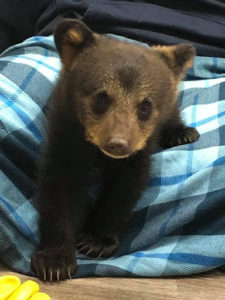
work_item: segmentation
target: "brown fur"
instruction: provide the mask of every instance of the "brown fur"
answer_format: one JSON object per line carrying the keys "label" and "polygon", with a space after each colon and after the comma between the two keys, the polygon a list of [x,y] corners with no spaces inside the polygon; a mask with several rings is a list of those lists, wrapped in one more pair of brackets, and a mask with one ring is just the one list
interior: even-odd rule
{"label": "brown fur", "polygon": [[[143,149],[147,141],[163,118],[165,120],[175,105],[177,93],[177,83],[173,73],[158,55],[158,49],[155,50],[142,48],[134,44],[126,43],[120,43],[116,40],[103,37],[96,39],[96,34],[92,44],[78,53],[75,45],[77,45],[77,35],[73,32],[70,37],[70,43],[64,42],[73,51],[73,59],[68,64],[72,65],[71,70],[75,70],[73,75],[79,87],[74,92],[74,97],[82,100],[82,109],[81,104],[77,106],[77,112],[85,129],[87,140],[91,142],[102,149],[109,139],[115,136],[128,139],[131,154]],[[90,104],[94,96],[101,90],[106,91],[109,96],[113,99],[113,103],[104,116],[96,116],[91,110]],[[152,114],[148,121],[144,122],[140,122],[137,117],[137,105],[145,98],[150,98],[152,105]],[[137,73],[133,79],[134,84],[130,86],[124,86],[120,81],[121,71],[123,65],[133,68]],[[67,48],[65,56],[65,48],[62,48],[61,57],[67,56],[69,50]],[[137,65],[140,60],[141,65],[137,71]],[[79,32],[79,41],[82,40]],[[71,40],[74,36],[74,44]],[[90,69],[90,63],[94,64]],[[132,73],[129,80],[132,81]],[[183,75],[183,65],[181,71]]]}
{"label": "brown fur", "polygon": [[192,45],[186,44],[179,44],[181,45],[173,46],[155,46],[151,48],[155,50],[161,55],[161,56],[165,61],[173,72],[173,74],[177,84],[182,80],[185,74],[186,70],[192,66],[194,57],[196,52]]}
{"label": "brown fur", "polygon": [[[186,69],[190,65],[194,55],[194,49],[190,45],[144,48],[137,45],[94,34],[86,25],[79,21],[70,19],[62,22],[56,29],[54,37],[63,65],[59,80],[51,97],[47,136],[43,151],[39,168],[38,184],[40,207],[40,245],[38,251],[32,256],[32,269],[43,280],[60,280],[68,278],[75,272],[77,267],[74,255],[76,248],[82,253],[91,257],[108,257],[114,254],[119,245],[119,237],[124,231],[134,207],[146,186],[149,172],[151,155],[159,144],[165,148],[196,141],[199,135],[196,129],[184,126],[176,106],[177,87]],[[100,175],[100,188],[98,196],[94,199],[87,191],[90,173],[96,172],[96,168]]]}

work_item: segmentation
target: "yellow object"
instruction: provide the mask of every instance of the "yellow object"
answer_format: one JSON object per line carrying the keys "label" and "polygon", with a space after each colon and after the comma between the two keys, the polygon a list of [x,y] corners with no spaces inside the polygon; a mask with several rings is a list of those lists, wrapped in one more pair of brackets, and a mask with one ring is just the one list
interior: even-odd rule
{"label": "yellow object", "polygon": [[20,280],[17,276],[10,275],[6,275],[4,276],[0,276],[0,300],[51,300],[51,299],[46,293],[38,292],[39,290],[39,285],[35,282],[31,280],[29,280],[25,282],[21,285],[21,281]]}
{"label": "yellow object", "polygon": [[29,280],[25,282],[20,286],[16,290],[7,300],[26,300],[30,298],[33,294],[39,291],[39,286],[36,282]]}
{"label": "yellow object", "polygon": [[45,293],[40,292],[33,294],[31,298],[28,299],[30,300],[50,300],[51,298]]}
{"label": "yellow object", "polygon": [[6,299],[20,286],[21,282],[19,278],[15,276],[11,275],[5,275],[0,277],[0,300],[4,300]]}

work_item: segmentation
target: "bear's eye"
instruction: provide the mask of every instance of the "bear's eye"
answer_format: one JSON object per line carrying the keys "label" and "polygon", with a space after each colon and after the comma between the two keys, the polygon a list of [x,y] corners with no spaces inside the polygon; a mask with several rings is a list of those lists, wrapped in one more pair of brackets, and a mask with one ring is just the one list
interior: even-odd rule
{"label": "bear's eye", "polygon": [[95,114],[104,114],[107,110],[112,102],[111,98],[110,98],[106,92],[99,92],[95,97],[92,105],[92,109]]}
{"label": "bear's eye", "polygon": [[148,100],[150,99],[145,98],[140,104],[139,102],[137,113],[139,119],[143,121],[145,121],[149,119],[152,109],[152,105],[150,101]]}

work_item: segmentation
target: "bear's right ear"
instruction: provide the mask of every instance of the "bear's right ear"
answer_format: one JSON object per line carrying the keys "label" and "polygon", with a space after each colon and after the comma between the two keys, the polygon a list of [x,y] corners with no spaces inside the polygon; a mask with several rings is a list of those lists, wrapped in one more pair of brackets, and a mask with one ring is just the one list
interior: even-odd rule
{"label": "bear's right ear", "polygon": [[92,32],[90,28],[81,21],[74,19],[66,19],[58,24],[54,32],[54,37],[55,43],[61,59],[64,69],[68,69],[71,65],[76,56],[86,47],[95,41],[94,33]]}

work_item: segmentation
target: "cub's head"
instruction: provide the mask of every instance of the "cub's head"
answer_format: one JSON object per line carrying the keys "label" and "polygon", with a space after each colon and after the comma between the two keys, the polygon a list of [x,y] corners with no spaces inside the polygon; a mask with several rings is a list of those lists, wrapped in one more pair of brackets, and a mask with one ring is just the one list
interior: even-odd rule
{"label": "cub's head", "polygon": [[187,68],[191,66],[195,51],[191,45],[185,44],[174,46],[155,47],[149,48],[126,42],[122,42],[115,39],[93,33],[85,24],[77,20],[67,19],[58,25],[54,34],[55,42],[61,58],[62,64],[61,78],[63,79],[66,98],[72,105],[72,109],[84,128],[86,139],[97,146],[107,155],[114,158],[124,158],[144,148],[147,142],[153,135],[169,118],[174,108],[177,95],[177,85],[184,75]]}

